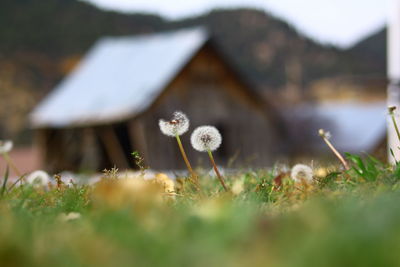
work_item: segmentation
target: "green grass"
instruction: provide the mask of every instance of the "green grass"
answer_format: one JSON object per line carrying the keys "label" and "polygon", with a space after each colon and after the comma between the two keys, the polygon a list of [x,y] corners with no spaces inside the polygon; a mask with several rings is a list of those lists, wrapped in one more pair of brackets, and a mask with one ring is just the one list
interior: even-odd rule
{"label": "green grass", "polygon": [[[313,185],[295,185],[288,177],[284,178],[282,186],[278,188],[273,181],[275,177],[271,172],[262,170],[239,173],[226,177],[230,188],[240,180],[243,184],[243,191],[238,194],[224,193],[218,181],[205,176],[200,177],[204,194],[198,194],[187,182],[178,187],[177,196],[160,196],[160,192],[150,187],[140,191],[120,187],[117,181],[109,177],[98,186],[83,186],[54,188],[49,190],[38,189],[27,185],[13,189],[2,196],[0,202],[0,266],[206,266],[400,266],[400,168],[390,168],[369,158],[365,160],[349,155],[354,163],[352,170],[342,173],[334,169],[326,177],[318,177]],[[63,221],[61,213],[78,212],[82,216],[76,220]]]}

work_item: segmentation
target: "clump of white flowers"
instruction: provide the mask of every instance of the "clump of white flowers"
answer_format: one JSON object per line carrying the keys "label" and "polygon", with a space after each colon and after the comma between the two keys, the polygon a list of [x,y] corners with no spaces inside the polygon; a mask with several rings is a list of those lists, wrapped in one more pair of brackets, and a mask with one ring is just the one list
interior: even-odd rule
{"label": "clump of white flowers", "polygon": [[39,170],[32,172],[26,179],[26,181],[30,184],[34,186],[42,186],[44,187],[48,185],[50,180],[50,177],[48,173],[44,171],[40,170]]}
{"label": "clump of white flowers", "polygon": [[3,140],[5,141],[0,140],[0,154],[4,154],[8,153],[12,150],[13,146],[13,142],[9,140]]}
{"label": "clump of white flowers", "polygon": [[192,168],[182,144],[180,139],[180,135],[182,135],[188,131],[189,127],[189,120],[187,116],[183,112],[179,111],[175,111],[173,114],[173,118],[169,121],[166,121],[162,119],[159,120],[159,126],[162,133],[168,136],[176,138],[182,156],[191,176],[191,179],[198,188],[199,186],[198,179],[197,175]]}
{"label": "clump of white flowers", "polygon": [[189,120],[188,118],[183,112],[179,111],[175,111],[173,114],[173,118],[169,121],[168,121],[161,119],[159,121],[159,126],[162,133],[168,136],[174,137],[182,135],[188,131],[189,127]]}
{"label": "clump of white flowers", "polygon": [[229,191],[222,176],[219,171],[215,162],[212,152],[213,151],[217,150],[220,146],[222,142],[222,136],[216,128],[212,126],[202,126],[195,129],[191,136],[191,143],[193,148],[201,152],[207,152],[209,156],[210,161],[217,176],[225,191]]}
{"label": "clump of white flowers", "polygon": [[312,168],[306,165],[302,164],[298,164],[294,166],[291,171],[291,178],[296,182],[311,182],[313,179],[313,172]]}
{"label": "clump of white flowers", "polygon": [[194,149],[195,149],[201,152],[215,151],[219,148],[222,142],[222,137],[218,130],[215,127],[211,126],[202,126],[200,127],[199,127],[192,133],[191,138],[191,143]]}

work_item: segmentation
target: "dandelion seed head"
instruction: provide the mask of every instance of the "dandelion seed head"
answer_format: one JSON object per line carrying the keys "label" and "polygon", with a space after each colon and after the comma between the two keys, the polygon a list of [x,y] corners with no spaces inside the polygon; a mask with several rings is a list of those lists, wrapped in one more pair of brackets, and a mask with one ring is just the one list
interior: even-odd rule
{"label": "dandelion seed head", "polygon": [[209,150],[213,151],[217,149],[218,149],[222,142],[222,137],[219,132],[215,127],[211,126],[202,126],[195,129],[191,136],[191,143],[194,149],[195,149],[201,152],[205,152]]}
{"label": "dandelion seed head", "polygon": [[0,140],[0,154],[3,154],[8,153],[12,150],[13,146],[13,142],[9,140],[3,140],[5,141]]}
{"label": "dandelion seed head", "polygon": [[174,137],[177,135],[181,135],[188,131],[189,127],[189,119],[183,112],[177,111],[173,113],[173,118],[169,121],[168,121],[161,119],[159,121],[159,126],[162,133],[168,136]]}
{"label": "dandelion seed head", "polygon": [[331,133],[327,131],[323,130],[325,129],[320,129],[318,132],[318,133],[321,137],[329,140],[331,137]]}
{"label": "dandelion seed head", "polygon": [[307,182],[311,182],[313,179],[313,170],[309,166],[302,164],[298,164],[294,166],[291,171],[291,178],[296,182],[300,182],[304,181]]}
{"label": "dandelion seed head", "polygon": [[47,186],[50,180],[50,177],[47,172],[40,170],[38,170],[33,172],[26,178],[28,183],[32,185],[41,186]]}
{"label": "dandelion seed head", "polygon": [[331,137],[332,136],[330,132],[325,132],[325,138],[329,140]]}

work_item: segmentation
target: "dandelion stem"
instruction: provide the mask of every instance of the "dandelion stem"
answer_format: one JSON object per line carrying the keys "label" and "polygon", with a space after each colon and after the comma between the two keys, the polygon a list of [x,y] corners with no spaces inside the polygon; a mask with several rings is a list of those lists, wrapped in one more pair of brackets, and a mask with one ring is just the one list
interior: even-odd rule
{"label": "dandelion stem", "polygon": [[392,156],[397,166],[399,163],[399,162],[396,157],[394,153],[392,148],[389,148],[390,152],[390,153]]}
{"label": "dandelion stem", "polygon": [[209,150],[207,151],[211,162],[213,166],[215,172],[225,191],[227,192],[229,191],[225,183],[223,178],[219,172],[219,171],[214,160],[214,158],[212,154],[211,150]]}
{"label": "dandelion stem", "polygon": [[9,153],[3,153],[2,155],[7,163],[15,173],[18,177],[21,177],[22,175],[18,169],[13,162],[8,154]]}
{"label": "dandelion stem", "polygon": [[390,115],[395,129],[397,136],[400,142],[400,134],[397,123],[395,117],[394,113],[394,109],[393,108],[389,108]]}
{"label": "dandelion stem", "polygon": [[347,162],[344,158],[335,148],[329,140],[324,136],[322,136],[323,139],[328,146],[340,161],[343,165],[345,169],[345,170],[349,170],[350,168]]}
{"label": "dandelion stem", "polygon": [[181,152],[182,156],[187,167],[190,173],[191,177],[194,181],[194,183],[198,186],[199,186],[198,182],[198,178],[197,175],[192,168],[190,163],[188,159],[184,149],[181,141],[179,135],[176,135],[176,139]]}

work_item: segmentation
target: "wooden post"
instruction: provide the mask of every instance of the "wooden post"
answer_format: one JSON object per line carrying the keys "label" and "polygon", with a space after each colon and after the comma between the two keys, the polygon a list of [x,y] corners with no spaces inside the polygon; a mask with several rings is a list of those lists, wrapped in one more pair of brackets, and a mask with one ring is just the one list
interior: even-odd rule
{"label": "wooden post", "polygon": [[40,129],[35,131],[34,136],[34,146],[36,146],[39,152],[38,158],[39,164],[38,168],[48,170],[48,165],[47,167],[48,162],[47,157],[48,159],[48,149],[46,141],[48,137],[47,135],[48,135],[45,129]]}
{"label": "wooden post", "polygon": [[99,130],[100,139],[101,139],[105,147],[106,151],[110,158],[113,163],[115,163],[116,167],[125,168],[129,168],[129,164],[126,157],[125,156],[123,149],[112,127],[113,126],[105,126],[104,128],[100,129]]}
{"label": "wooden post", "polygon": [[97,170],[99,166],[100,159],[98,145],[96,142],[95,131],[93,128],[89,127],[82,129],[82,148],[81,146],[82,159],[80,163],[80,169],[85,170]]}
{"label": "wooden post", "polygon": [[[398,123],[400,123],[399,119],[400,105],[400,0],[391,0],[389,7],[388,36],[387,35],[388,52],[387,56],[388,80],[389,81],[387,93],[387,102],[388,106],[394,106],[397,108],[395,112]],[[387,120],[388,124],[388,160],[394,165],[395,161],[389,150],[392,149],[397,159],[400,159],[400,143],[390,117],[389,115]]]}

